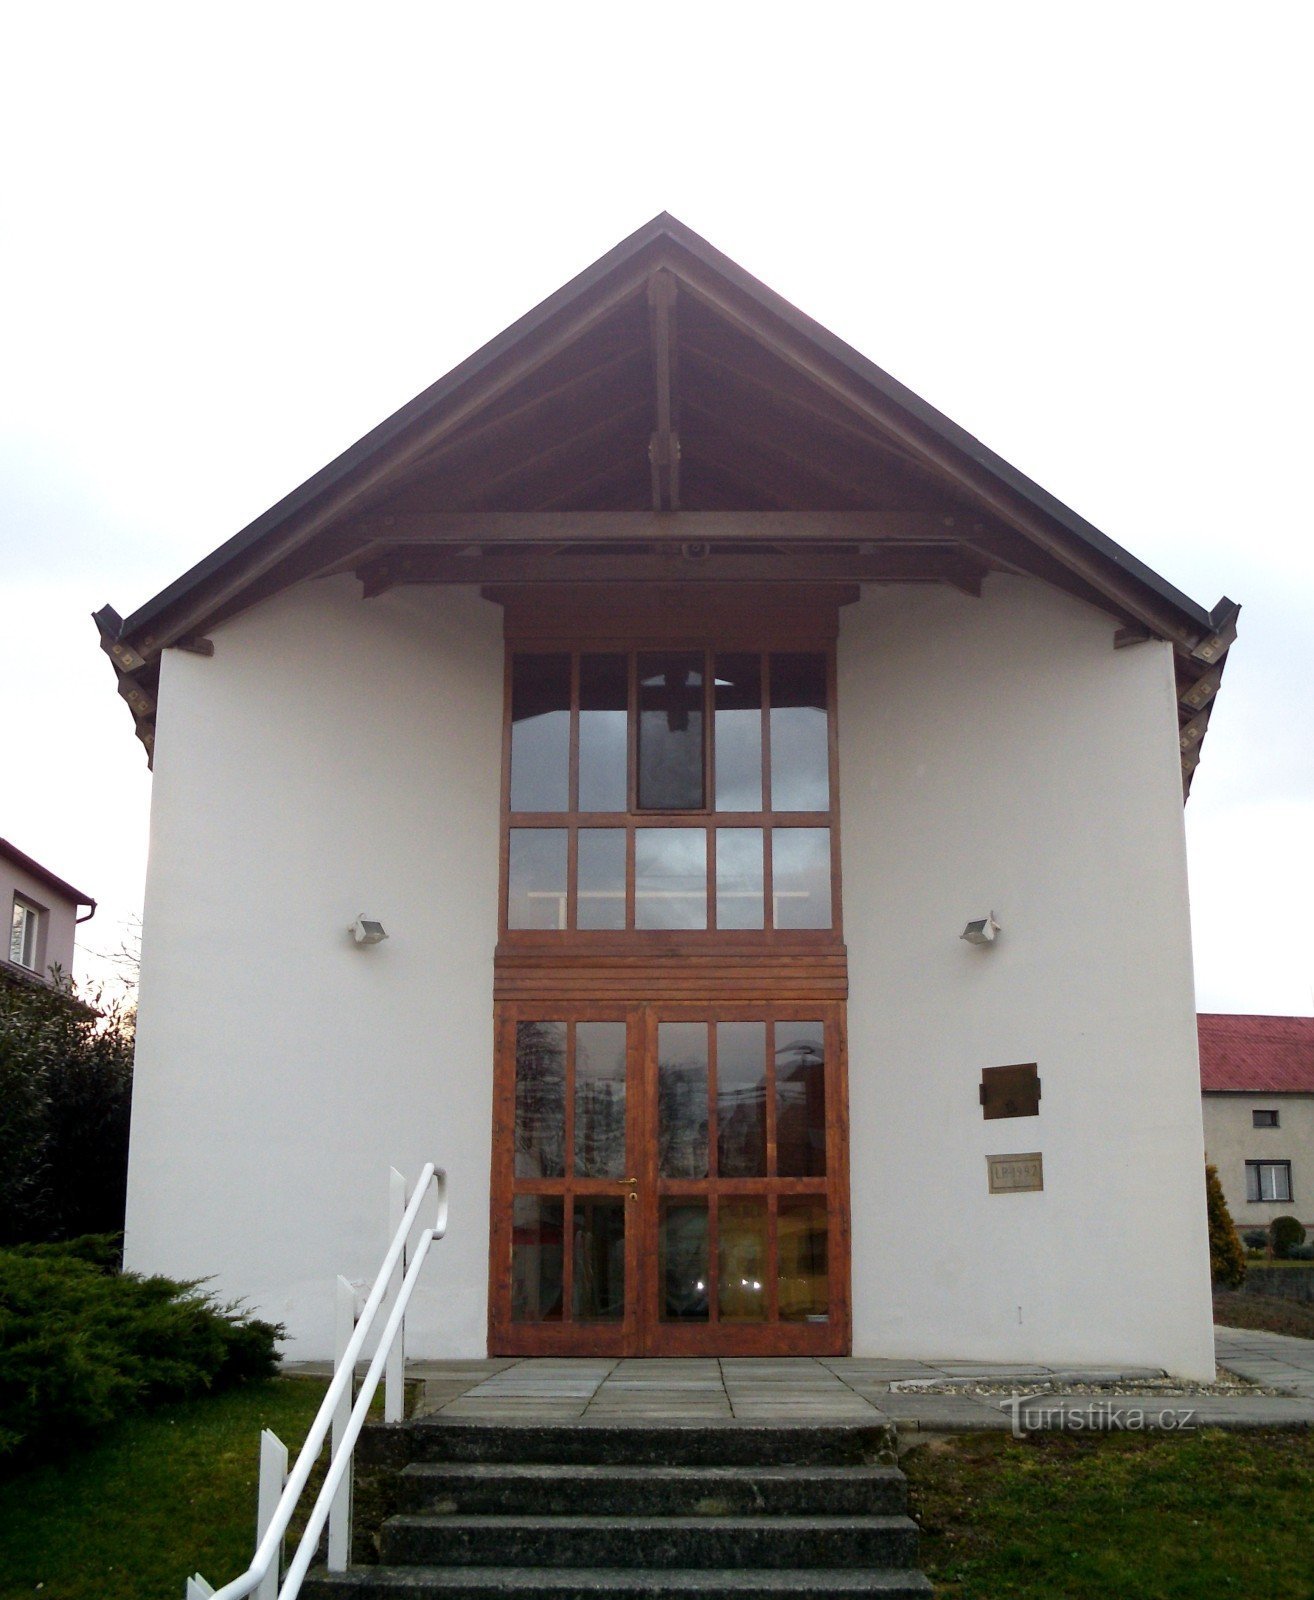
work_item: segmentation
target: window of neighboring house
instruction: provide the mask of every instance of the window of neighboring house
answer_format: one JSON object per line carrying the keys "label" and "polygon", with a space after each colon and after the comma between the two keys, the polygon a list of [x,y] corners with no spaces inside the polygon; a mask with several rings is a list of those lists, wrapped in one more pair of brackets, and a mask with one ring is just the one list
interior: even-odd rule
{"label": "window of neighboring house", "polygon": [[1279,1113],[1277,1109],[1253,1109],[1252,1114],[1252,1127],[1257,1128],[1277,1128],[1279,1124]]}
{"label": "window of neighboring house", "polygon": [[10,959],[12,963],[33,971],[37,970],[41,909],[20,896],[15,894],[13,905],[11,928]]}
{"label": "window of neighboring house", "polygon": [[1251,1202],[1292,1202],[1291,1161],[1246,1161],[1246,1186],[1247,1200]]}

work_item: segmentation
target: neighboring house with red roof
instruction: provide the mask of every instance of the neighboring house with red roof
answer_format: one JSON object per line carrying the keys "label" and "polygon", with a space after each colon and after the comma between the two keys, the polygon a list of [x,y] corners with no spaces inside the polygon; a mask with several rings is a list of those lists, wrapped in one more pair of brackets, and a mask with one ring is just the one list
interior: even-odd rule
{"label": "neighboring house with red roof", "polygon": [[1314,1229],[1314,1017],[1253,1015],[1200,1014],[1198,1019],[1202,1097],[1207,1159],[1217,1167],[1227,1202],[1238,1228],[1265,1227],[1278,1215],[1294,1215]]}
{"label": "neighboring house with red roof", "polygon": [[[80,891],[4,839],[0,837],[0,901],[9,916],[9,944],[0,955],[0,975],[9,980],[51,982],[54,967],[71,976],[77,922],[89,921],[97,906],[94,899]],[[86,915],[78,916],[78,908],[86,906]]]}

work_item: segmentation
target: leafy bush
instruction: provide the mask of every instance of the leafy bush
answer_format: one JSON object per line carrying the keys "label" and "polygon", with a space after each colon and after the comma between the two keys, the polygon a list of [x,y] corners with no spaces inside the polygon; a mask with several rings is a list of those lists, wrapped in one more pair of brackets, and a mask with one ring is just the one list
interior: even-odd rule
{"label": "leafy bush", "polygon": [[1293,1246],[1289,1251],[1287,1259],[1302,1261],[1314,1261],[1314,1245]]}
{"label": "leafy bush", "polygon": [[1247,1267],[1244,1255],[1214,1166],[1206,1165],[1205,1174],[1211,1273],[1213,1284],[1220,1287],[1238,1287],[1245,1279]]}
{"label": "leafy bush", "polygon": [[113,1251],[113,1241],[102,1238],[0,1251],[0,1458],[51,1454],[135,1408],[247,1379],[273,1375],[279,1359],[274,1346],[284,1329],[246,1316],[238,1307],[220,1304],[197,1284],[105,1270],[105,1256]]}
{"label": "leafy bush", "polygon": [[1252,1250],[1263,1250],[1267,1249],[1269,1242],[1268,1230],[1250,1229],[1242,1233],[1241,1237],[1245,1245]]}
{"label": "leafy bush", "polygon": [[14,981],[0,981],[0,1244],[65,1239],[88,1233],[119,1233],[123,1226],[134,1041],[131,1012],[109,1004],[98,1009],[77,997],[70,982],[57,974],[54,988]]}
{"label": "leafy bush", "polygon": [[1273,1219],[1269,1227],[1270,1239],[1274,1256],[1280,1259],[1287,1259],[1293,1249],[1303,1244],[1306,1237],[1306,1230],[1295,1216],[1286,1215]]}

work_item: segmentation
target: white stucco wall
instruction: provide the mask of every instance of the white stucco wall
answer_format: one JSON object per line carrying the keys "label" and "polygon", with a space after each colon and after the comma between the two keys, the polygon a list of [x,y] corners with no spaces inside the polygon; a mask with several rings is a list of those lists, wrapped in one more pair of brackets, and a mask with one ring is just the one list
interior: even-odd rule
{"label": "white stucco wall", "polygon": [[[1155,644],[1114,652],[1110,620],[1031,581],[994,578],[979,601],[937,588],[877,588],[841,614],[840,702],[844,899],[851,977],[849,1023],[855,1353],[1145,1363],[1199,1376],[1213,1369],[1181,803],[1168,650]],[[453,1222],[414,1308],[412,1351],[468,1356],[485,1353],[492,1040],[502,677],[500,609],[463,590],[402,589],[366,603],[348,578],[302,586],[215,632],[213,659],[169,651],[161,684],[128,1217],[128,1265],[215,1280],[291,1330],[290,1358],[329,1352],[334,1274],[366,1278],[384,1245],[384,1172],[437,1156],[452,1172]],[[976,1099],[981,1067],[1035,1059],[1045,1090],[1039,1118],[984,1123]],[[1044,1193],[987,1197],[986,1153],[1043,1151]],[[993,909],[1005,927],[998,946],[981,952],[957,940],[964,923]],[[351,947],[344,930],[359,911],[381,919],[392,937],[374,950]]]}
{"label": "white stucco wall", "polygon": [[[364,604],[352,579],[302,585],[215,632],[212,660],[172,650],[164,658],[157,737],[126,1240],[127,1266],[188,1276],[213,1274],[220,1294],[242,1293],[264,1315],[288,1323],[290,1360],[331,1353],[334,1276],[372,1277],[386,1242],[386,1171],[394,1163],[410,1177],[430,1157],[447,1164],[454,1193],[450,1231],[413,1303],[411,1349],[481,1355],[485,1349],[492,1028],[492,954],[495,946],[502,688],[501,609],[468,591],[405,588]],[[345,931],[361,911],[384,922],[389,941],[358,950]]]}
{"label": "white stucco wall", "polygon": [[[1295,1215],[1314,1232],[1314,1094],[1282,1093],[1207,1093],[1202,1096],[1205,1139],[1208,1158],[1218,1169],[1225,1198],[1237,1230],[1266,1228],[1276,1216]],[[1283,1202],[1247,1201],[1245,1165],[1247,1161],[1289,1161],[1291,1165],[1292,1200]],[[1254,1128],[1252,1112],[1257,1109],[1278,1111],[1278,1128]]]}
{"label": "white stucco wall", "polygon": [[[844,914],[850,959],[849,1059],[851,1109],[855,1354],[1152,1364],[1201,1378],[1213,1371],[1197,1047],[1170,648],[1153,642],[1115,652],[1110,619],[1028,579],[991,578],[980,601],[944,588],[874,589],[842,613],[839,685]],[[1044,1091],[1039,1117],[984,1121],[977,1099],[983,1066],[1037,1061]],[[989,1196],[986,1155],[1042,1151],[1044,1192]],[[983,950],[958,940],[965,923],[993,910],[1004,928],[997,945]]]}

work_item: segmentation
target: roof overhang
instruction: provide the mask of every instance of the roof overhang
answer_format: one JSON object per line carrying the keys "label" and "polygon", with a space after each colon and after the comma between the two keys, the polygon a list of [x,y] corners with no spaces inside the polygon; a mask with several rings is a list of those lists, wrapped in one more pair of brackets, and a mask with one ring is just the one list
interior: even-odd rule
{"label": "roof overhang", "polygon": [[209,651],[208,631],[294,582],[352,571],[369,597],[401,583],[585,584],[690,578],[705,582],[942,582],[975,594],[991,571],[1029,574],[1106,611],[1116,622],[1118,645],[1165,639],[1176,653],[1183,777],[1188,789],[1240,611],[1232,601],[1201,607],[864,357],[781,298],[669,215],[658,216],[461,364],[126,619],[106,606],[95,617],[142,740],[151,750],[159,654],[168,647]]}

